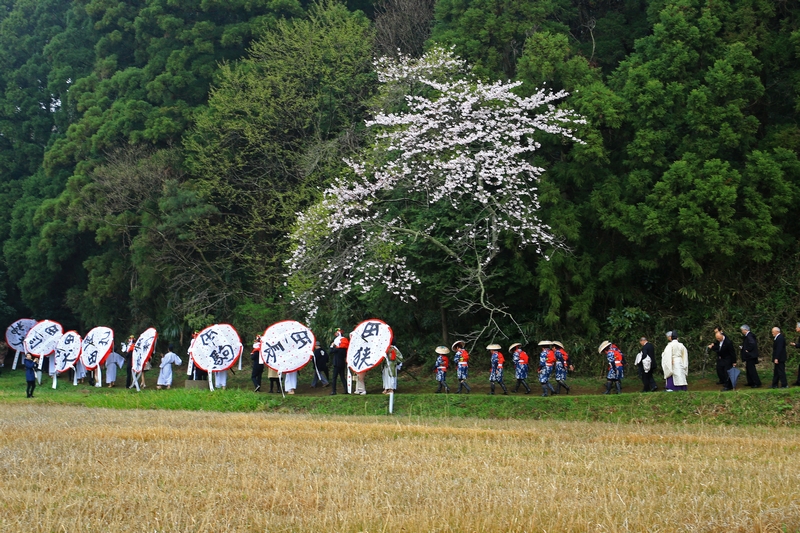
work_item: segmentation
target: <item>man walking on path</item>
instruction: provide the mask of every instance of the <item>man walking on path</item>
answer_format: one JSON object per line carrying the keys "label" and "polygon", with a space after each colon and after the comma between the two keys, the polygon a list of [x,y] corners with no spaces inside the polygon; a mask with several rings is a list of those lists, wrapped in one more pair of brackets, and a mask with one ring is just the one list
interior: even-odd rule
{"label": "man walking on path", "polygon": [[785,337],[781,332],[780,328],[772,327],[773,343],[773,352],[772,357],[774,365],[772,388],[778,388],[780,382],[780,388],[787,388],[787,380],[785,371],[786,353],[786,346]]}
{"label": "man walking on path", "polygon": [[714,327],[716,342],[708,345],[709,349],[717,353],[717,372],[719,380],[718,384],[724,384],[722,391],[728,391],[733,389],[732,382],[727,371],[736,366],[736,358],[734,348],[731,340],[725,335],[720,326]]}
{"label": "man walking on path", "polygon": [[653,374],[655,367],[655,355],[654,346],[648,341],[646,337],[640,337],[640,344],[642,347],[641,354],[641,358],[638,364],[643,384],[643,388],[642,392],[653,392],[657,390],[657,386]]}
{"label": "man walking on path", "polygon": [[758,362],[758,350],[756,337],[751,331],[749,325],[743,324],[740,329],[744,337],[741,347],[741,358],[746,368],[746,373],[747,385],[753,388],[757,388],[761,387],[761,383],[760,378],[756,369],[756,365]]}

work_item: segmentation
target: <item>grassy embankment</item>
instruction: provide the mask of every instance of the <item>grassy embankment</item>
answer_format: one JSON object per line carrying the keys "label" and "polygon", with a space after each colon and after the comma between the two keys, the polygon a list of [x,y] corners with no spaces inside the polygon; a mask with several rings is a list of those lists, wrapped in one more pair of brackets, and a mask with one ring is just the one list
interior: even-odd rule
{"label": "grassy embankment", "polygon": [[[558,420],[649,423],[687,423],[741,425],[793,426],[800,422],[800,388],[778,390],[745,388],[723,393],[709,380],[694,380],[688,393],[650,393],[629,392],[618,395],[601,396],[602,381],[590,378],[573,379],[573,394],[547,398],[531,395],[487,396],[485,384],[475,384],[471,395],[432,394],[433,386],[427,381],[403,386],[406,391],[395,395],[395,417],[409,417]],[[36,398],[29,400],[24,397],[24,374],[18,371],[0,376],[0,402],[57,405],[78,405],[119,409],[149,409],[240,412],[302,413],[328,415],[388,415],[388,397],[381,394],[379,380],[368,381],[368,395],[359,397],[342,394],[330,397],[326,388],[311,389],[303,383],[297,395],[283,397],[279,394],[253,393],[248,387],[214,391],[177,388],[169,390],[153,390],[152,376],[150,386],[141,392],[131,390],[98,388],[62,382],[54,391],[48,378],[36,390]],[[245,372],[239,372],[230,385],[247,387]],[[640,384],[630,379],[625,388],[638,391]]]}

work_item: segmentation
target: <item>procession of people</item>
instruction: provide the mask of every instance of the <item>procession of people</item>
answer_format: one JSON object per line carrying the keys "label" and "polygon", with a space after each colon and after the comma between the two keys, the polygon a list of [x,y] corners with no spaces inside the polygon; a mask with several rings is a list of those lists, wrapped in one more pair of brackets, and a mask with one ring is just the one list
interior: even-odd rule
{"label": "procession of people", "polygon": [[[666,392],[688,391],[689,352],[675,329],[665,332],[665,344],[658,362],[654,344],[645,335],[639,338],[640,350],[632,365],[642,383],[642,393],[659,391],[655,376],[660,366]],[[312,370],[310,388],[331,387],[330,395],[336,395],[339,382],[346,392],[361,395],[367,394],[366,381],[368,370],[376,365],[356,370],[348,360],[348,351],[352,337],[338,327],[327,350],[315,339],[309,366]],[[762,385],[757,369],[760,355],[758,342],[749,325],[743,324],[740,328],[741,337],[738,341],[738,358],[735,342],[719,325],[713,329],[714,341],[707,345],[707,353],[713,353],[717,384],[722,385],[722,391],[735,390],[739,373],[739,363],[745,368],[746,386],[759,389]],[[470,394],[473,390],[469,383],[471,362],[466,340],[458,340],[449,347],[440,344],[433,349],[433,377],[437,384],[436,393]],[[571,388],[567,381],[568,375],[576,369],[562,341],[542,340],[534,345],[540,354],[534,366],[543,397],[561,394],[570,394]],[[298,389],[298,369],[282,372],[265,363],[262,353],[262,336],[257,335],[251,347],[253,392],[260,392],[264,366],[268,367],[271,393],[294,394]],[[102,362],[106,372],[105,386],[110,388],[116,385],[118,369],[126,368],[126,388],[145,387],[144,372],[149,365],[134,373],[132,369],[132,356],[135,342],[133,335],[120,345],[119,353],[112,348]],[[629,363],[622,349],[612,341],[604,340],[597,348],[605,367],[603,374],[605,385],[602,394],[621,394]],[[773,366],[772,388],[788,388],[788,381],[786,372],[787,346],[800,350],[800,342],[787,342],[781,328],[773,327],[770,332],[772,339],[771,361]],[[496,395],[498,386],[504,396],[510,393],[505,377],[506,357],[500,344],[493,343],[486,346],[489,395]],[[528,394],[532,392],[529,377],[531,361],[522,341],[508,345],[515,383],[511,392]],[[398,376],[405,358],[393,341],[379,360],[384,395],[398,391]],[[41,384],[42,369],[54,376],[54,356],[43,356],[41,363],[35,354],[25,353],[22,366],[26,371],[27,395],[32,398],[36,383]],[[159,370],[157,389],[170,389],[173,383],[173,366],[178,367],[184,363],[170,342],[168,351],[154,360]],[[194,380],[209,379],[208,373],[194,364],[191,347],[198,336],[195,331],[187,354],[189,376]],[[69,372],[76,385],[87,376],[93,386],[96,373],[87,371],[79,358]],[[213,372],[218,389],[225,389],[227,385],[227,369]],[[459,386],[454,392],[446,380],[452,365]],[[793,385],[800,386],[800,366]],[[328,363],[333,364],[333,376],[329,375]],[[795,330],[800,334],[800,323],[796,323]]]}

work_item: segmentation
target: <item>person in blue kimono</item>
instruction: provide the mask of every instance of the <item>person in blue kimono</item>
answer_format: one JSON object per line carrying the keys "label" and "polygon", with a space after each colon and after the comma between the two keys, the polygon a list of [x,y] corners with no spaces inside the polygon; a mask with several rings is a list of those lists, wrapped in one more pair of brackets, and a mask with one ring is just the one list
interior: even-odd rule
{"label": "person in blue kimono", "polygon": [[513,354],[512,357],[515,367],[515,375],[517,382],[514,392],[518,392],[521,385],[526,389],[525,394],[529,394],[531,390],[526,380],[528,376],[529,364],[529,356],[522,350],[521,343],[514,343],[509,347],[509,351]]}
{"label": "person in blue kimono", "polygon": [[624,363],[622,353],[617,346],[608,341],[605,341],[600,345],[598,350],[600,354],[605,356],[608,362],[608,366],[606,390],[603,394],[610,394],[613,385],[616,389],[617,394],[621,394],[621,381],[623,378],[623,369]]}
{"label": "person in blue kimono", "polygon": [[555,356],[555,378],[557,382],[557,385],[555,394],[559,394],[562,387],[566,389],[568,395],[570,391],[570,387],[566,383],[566,379],[568,374],[568,370],[573,370],[569,362],[569,356],[561,343],[557,341],[553,341],[553,345]]}
{"label": "person in blue kimono", "polygon": [[503,390],[503,394],[507,396],[508,392],[503,380],[503,373],[504,355],[499,351],[502,347],[498,344],[490,344],[487,347],[491,354],[490,388],[490,395],[495,395],[495,383],[499,384]]}
{"label": "person in blue kimono", "polygon": [[446,346],[439,346],[434,350],[438,355],[435,365],[436,379],[439,384],[436,393],[440,393],[443,388],[448,393],[451,391],[446,383],[447,370],[449,366],[449,362],[446,356],[450,351]]}
{"label": "person in blue kimono", "polygon": [[27,385],[26,392],[27,398],[32,398],[36,385],[36,376],[35,372],[36,368],[36,362],[33,358],[30,353],[27,353],[24,361],[26,377],[26,381]]}
{"label": "person in blue kimono", "polygon": [[468,378],[469,359],[469,355],[465,347],[465,341],[456,341],[452,346],[454,353],[453,361],[456,365],[457,373],[457,378],[459,381],[459,388],[457,393],[461,393],[462,389],[466,389],[467,394],[471,393],[471,389],[466,382]]}
{"label": "person in blue kimono", "polygon": [[548,397],[550,392],[555,393],[555,390],[549,382],[555,363],[555,353],[552,347],[552,341],[545,341],[540,342],[538,345],[540,349],[538,374],[540,383],[543,392],[542,397]]}

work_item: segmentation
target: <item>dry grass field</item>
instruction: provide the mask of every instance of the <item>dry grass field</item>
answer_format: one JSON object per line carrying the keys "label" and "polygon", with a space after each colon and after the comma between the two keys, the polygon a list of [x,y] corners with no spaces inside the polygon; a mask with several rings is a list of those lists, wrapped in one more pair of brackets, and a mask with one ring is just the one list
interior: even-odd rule
{"label": "dry grass field", "polygon": [[600,423],[359,418],[324,418],[298,415],[109,410],[34,404],[7,404],[0,418],[0,531],[142,531],[281,531],[368,532],[425,531],[667,532],[686,531],[765,532],[800,531],[800,428],[611,425]]}

